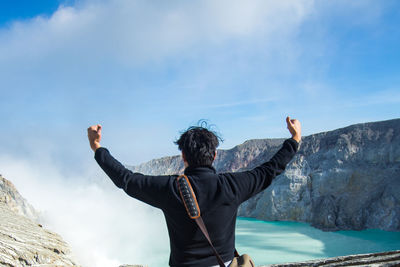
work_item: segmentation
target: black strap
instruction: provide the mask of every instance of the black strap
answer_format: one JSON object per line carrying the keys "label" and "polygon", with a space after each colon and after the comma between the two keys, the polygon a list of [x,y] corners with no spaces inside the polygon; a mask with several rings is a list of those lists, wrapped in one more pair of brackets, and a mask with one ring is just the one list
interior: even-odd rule
{"label": "black strap", "polygon": [[[191,187],[189,180],[185,175],[180,175],[177,179],[178,188],[180,192],[181,198],[186,208],[189,217],[195,220],[198,226],[206,238],[213,251],[213,252],[216,257],[220,267],[226,267],[222,259],[217,251],[213,245],[206,227],[202,218],[200,214],[200,209],[198,205],[196,197]],[[183,177],[185,179],[180,181]],[[188,184],[186,186],[185,180]],[[186,192],[182,192],[183,189]],[[235,251],[237,254],[236,250]]]}

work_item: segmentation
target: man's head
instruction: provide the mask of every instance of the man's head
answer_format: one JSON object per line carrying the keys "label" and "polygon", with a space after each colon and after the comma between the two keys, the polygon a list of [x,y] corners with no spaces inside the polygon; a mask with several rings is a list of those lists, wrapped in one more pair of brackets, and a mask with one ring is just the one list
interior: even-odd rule
{"label": "man's head", "polygon": [[185,132],[181,134],[180,138],[173,143],[177,144],[182,153],[183,158],[187,163],[190,167],[203,166],[211,166],[215,158],[216,154],[216,148],[218,147],[220,138],[217,134],[211,131],[206,128],[206,123],[202,121],[202,126],[193,126],[188,128]]}

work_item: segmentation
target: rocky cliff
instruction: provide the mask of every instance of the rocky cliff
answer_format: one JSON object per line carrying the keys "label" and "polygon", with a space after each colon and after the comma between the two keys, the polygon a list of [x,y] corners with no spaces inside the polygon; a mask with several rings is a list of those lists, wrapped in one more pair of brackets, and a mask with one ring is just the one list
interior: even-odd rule
{"label": "rocky cliff", "polygon": [[18,192],[12,183],[4,178],[0,174],[0,266],[76,266],[71,257],[70,249],[60,236],[45,229],[35,221],[38,217],[38,213],[34,209]]}
{"label": "rocky cliff", "polygon": [[[286,171],[275,179],[269,188],[242,204],[239,210],[239,216],[252,217],[263,220],[283,220],[307,222],[318,228],[325,230],[359,230],[369,228],[377,228],[385,230],[400,231],[400,161],[400,119],[393,120],[358,124],[335,130],[303,137],[299,151],[291,163],[287,166]],[[248,141],[229,150],[219,150],[214,165],[218,172],[243,171],[254,167],[270,159],[280,147],[284,139],[259,139]],[[173,156],[154,160],[131,168],[135,171],[153,175],[182,173],[184,167],[180,156]]]}

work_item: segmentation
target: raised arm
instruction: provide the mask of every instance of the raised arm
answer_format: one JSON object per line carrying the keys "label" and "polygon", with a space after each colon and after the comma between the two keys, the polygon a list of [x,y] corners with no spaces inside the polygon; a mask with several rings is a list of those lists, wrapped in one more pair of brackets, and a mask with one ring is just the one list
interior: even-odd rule
{"label": "raised arm", "polygon": [[269,186],[274,178],[279,175],[285,170],[286,166],[292,159],[297,152],[299,143],[301,139],[301,126],[299,120],[286,118],[287,127],[292,135],[292,138],[285,140],[282,146],[276,154],[268,161],[258,166],[251,170],[247,171],[226,174],[228,178],[227,182],[229,183],[234,197],[238,202],[239,204],[265,189]]}
{"label": "raised arm", "polygon": [[95,153],[95,159],[104,172],[106,173],[116,186],[122,189],[130,196],[156,207],[161,208],[165,202],[165,198],[168,192],[165,188],[170,184],[171,176],[154,176],[144,175],[140,173],[135,173],[128,169],[111,155],[109,151],[105,148],[100,146],[102,125],[95,125],[88,128],[88,137],[90,146]]}

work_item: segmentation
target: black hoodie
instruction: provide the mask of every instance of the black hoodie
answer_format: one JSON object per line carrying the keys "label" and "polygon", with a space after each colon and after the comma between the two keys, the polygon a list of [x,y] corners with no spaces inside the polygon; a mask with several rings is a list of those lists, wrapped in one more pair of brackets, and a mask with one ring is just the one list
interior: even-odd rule
{"label": "black hoodie", "polygon": [[[211,166],[187,167],[183,172],[188,176],[198,201],[202,216],[214,246],[224,261],[227,262],[233,259],[235,246],[235,226],[238,208],[240,204],[268,187],[276,176],[282,173],[289,162],[294,156],[298,149],[298,143],[293,139],[286,139],[283,144],[281,149],[267,162],[249,171],[226,173],[219,173]],[[133,172],[126,168],[113,157],[106,148],[98,148],[95,153],[95,158],[99,165],[111,179],[117,187],[121,188],[130,196],[162,210],[166,220],[170,241],[170,257],[169,262],[170,266],[179,267],[183,266],[200,267],[217,265],[218,263],[206,239],[193,219],[189,218],[180,197],[176,182],[177,175],[151,176]]]}

